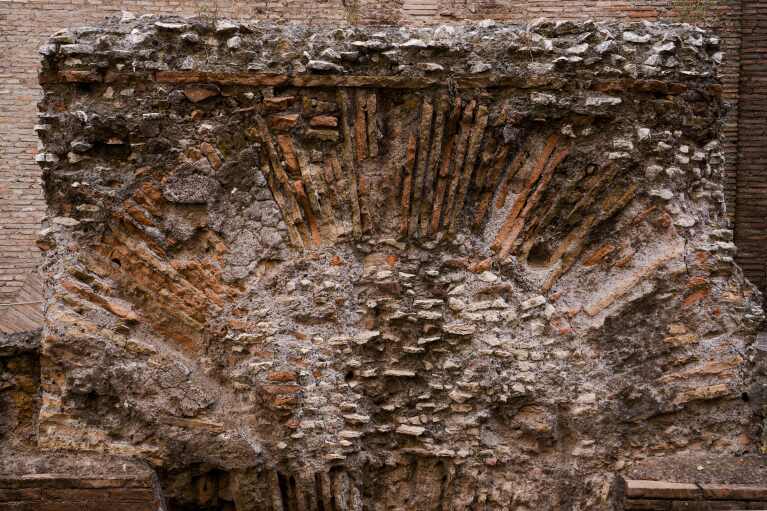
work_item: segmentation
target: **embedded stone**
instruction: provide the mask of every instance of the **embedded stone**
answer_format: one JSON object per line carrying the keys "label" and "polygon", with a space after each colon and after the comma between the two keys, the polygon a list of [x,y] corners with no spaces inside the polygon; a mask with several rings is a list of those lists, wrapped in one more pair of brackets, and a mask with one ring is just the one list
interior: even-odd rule
{"label": "embedded stone", "polygon": [[226,34],[236,31],[241,27],[238,23],[223,19],[217,19],[214,24],[214,27],[217,34]]}
{"label": "embedded stone", "polygon": [[212,97],[218,96],[220,93],[220,89],[214,85],[192,85],[184,88],[183,93],[188,100],[194,103],[198,103]]}
{"label": "embedded stone", "polygon": [[344,73],[345,71],[343,67],[337,64],[328,61],[318,60],[310,60],[307,65],[308,69],[324,72]]}
{"label": "embedded stone", "polygon": [[308,139],[312,139],[322,141],[335,142],[339,142],[339,132],[331,130],[323,129],[306,129],[303,133]]}
{"label": "embedded stone", "polygon": [[226,42],[227,48],[231,49],[229,50],[234,50],[239,49],[242,45],[242,38],[238,36],[236,36],[229,38]]}
{"label": "embedded stone", "polygon": [[395,431],[400,434],[419,437],[427,430],[422,427],[403,424],[397,427]]}
{"label": "embedded stone", "polygon": [[624,41],[637,44],[641,44],[649,42],[652,37],[648,34],[639,34],[635,32],[629,31],[623,31],[622,37]]}
{"label": "embedded stone", "polygon": [[577,55],[581,55],[587,52],[589,47],[589,43],[584,43],[570,47],[565,50],[567,54]]}
{"label": "embedded stone", "polygon": [[546,303],[546,299],[543,295],[538,295],[524,301],[520,304],[523,310],[528,310],[533,308],[538,307]]}
{"label": "embedded stone", "polygon": [[461,336],[468,336],[474,334],[476,331],[476,326],[472,324],[468,323],[458,322],[451,322],[453,323],[448,323],[443,326],[443,331],[449,334]]}
{"label": "embedded stone", "polygon": [[409,39],[409,40],[399,45],[400,47],[405,48],[426,48],[427,44],[422,40],[418,39]]}
{"label": "embedded stone", "polygon": [[370,417],[366,415],[358,414],[347,414],[342,417],[348,422],[358,424],[364,424],[370,422]]}
{"label": "embedded stone", "polygon": [[435,72],[439,72],[444,71],[445,68],[441,64],[428,62],[423,62],[416,64],[417,68],[428,73]]}
{"label": "embedded stone", "polygon": [[464,403],[474,396],[471,394],[455,389],[448,394],[450,399],[458,403]]}
{"label": "embedded stone", "polygon": [[383,372],[383,376],[398,377],[407,377],[405,378],[415,377],[416,373],[413,371],[401,369],[388,369]]}
{"label": "embedded stone", "polygon": [[51,223],[62,226],[67,227],[74,227],[80,225],[80,223],[77,219],[69,217],[65,217],[59,216],[60,217],[55,217],[51,219]]}
{"label": "embedded stone", "polygon": [[591,95],[586,98],[585,103],[587,107],[592,107],[613,106],[618,105],[622,103],[622,99],[618,97],[614,97],[605,95]]}
{"label": "embedded stone", "polygon": [[477,62],[471,65],[470,72],[472,74],[479,74],[491,71],[493,68],[492,64],[481,62]]}
{"label": "embedded stone", "polygon": [[616,46],[614,41],[610,40],[606,40],[596,45],[594,49],[596,53],[602,55],[606,53],[610,52],[614,50]]}
{"label": "embedded stone", "polygon": [[325,60],[329,60],[338,61],[342,59],[342,55],[332,48],[327,48],[321,52],[320,56]]}
{"label": "embedded stone", "polygon": [[380,336],[382,332],[375,330],[377,331],[367,331],[356,335],[353,340],[356,344],[361,345],[366,345],[369,341],[374,339]]}
{"label": "embedded stone", "polygon": [[154,23],[154,27],[155,26],[163,30],[174,31],[185,31],[189,26],[185,23],[181,23],[165,22],[160,21]]}

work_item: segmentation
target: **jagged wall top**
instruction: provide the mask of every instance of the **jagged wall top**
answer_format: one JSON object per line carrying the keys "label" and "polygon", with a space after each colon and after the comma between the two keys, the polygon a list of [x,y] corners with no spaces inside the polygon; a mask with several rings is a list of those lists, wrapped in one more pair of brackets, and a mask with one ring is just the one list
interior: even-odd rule
{"label": "jagged wall top", "polygon": [[480,83],[500,78],[512,79],[512,84],[536,86],[564,84],[567,76],[604,78],[657,79],[679,81],[708,79],[715,76],[715,66],[722,60],[719,38],[701,29],[685,24],[537,20],[527,25],[499,24],[489,21],[466,25],[444,25],[437,27],[334,27],[264,22],[240,23],[221,19],[177,18],[143,16],[137,19],[113,19],[102,27],[86,27],[58,32],[40,50],[45,57],[42,81],[55,80],[56,72],[67,81],[110,81],[132,73],[154,73],[161,82],[171,72],[212,72],[231,71],[299,77],[322,74],[390,76],[392,85],[409,86],[427,85],[451,76],[473,77]]}

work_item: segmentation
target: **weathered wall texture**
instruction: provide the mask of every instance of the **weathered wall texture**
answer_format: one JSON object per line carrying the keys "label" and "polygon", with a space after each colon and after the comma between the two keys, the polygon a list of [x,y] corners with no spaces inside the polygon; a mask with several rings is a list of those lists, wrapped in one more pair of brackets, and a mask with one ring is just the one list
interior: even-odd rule
{"label": "weathered wall texture", "polygon": [[[243,2],[231,1],[204,2],[160,0],[146,2],[109,0],[98,2],[49,0],[42,2],[1,0],[0,9],[0,113],[0,214],[0,301],[7,303],[34,301],[38,279],[27,277],[40,259],[33,242],[45,209],[39,185],[39,170],[33,161],[36,151],[35,102],[39,97],[36,75],[38,59],[36,49],[50,33],[59,28],[98,23],[105,15],[127,10],[138,13],[195,14],[217,15],[246,19],[302,20],[310,23],[331,22],[341,26],[351,23],[440,23],[493,18],[525,23],[540,16],[564,19],[680,19],[704,24],[717,30],[721,37],[725,58],[721,70],[725,100],[733,103],[724,126],[725,188],[729,216],[733,217],[736,210],[736,175],[739,137],[744,134],[748,139],[740,189],[737,241],[743,248],[738,257],[748,276],[761,287],[765,284],[764,245],[755,231],[764,217],[760,204],[765,204],[764,175],[764,131],[752,129],[764,116],[764,106],[758,103],[746,105],[747,129],[742,135],[738,127],[738,94],[740,73],[741,13],[745,5],[750,38],[743,51],[754,57],[745,69],[746,76],[758,68],[758,55],[765,55],[760,41],[767,28],[759,2],[748,0],[719,0],[715,2],[687,0],[629,1],[603,1],[583,0],[563,2],[423,0],[376,2],[366,0],[272,1]],[[16,311],[0,310],[0,324],[5,324],[7,331],[24,330],[39,317],[33,306],[22,306]],[[764,94],[765,83],[745,76],[752,91],[747,98],[750,102],[755,94]]]}
{"label": "weathered wall texture", "polygon": [[759,295],[733,263],[732,231],[725,226],[721,133],[723,90],[716,76],[722,42],[710,33],[682,25],[542,21],[524,27],[487,22],[464,27],[351,29],[129,17],[106,26],[60,32],[44,48],[39,126],[49,222],[41,237],[50,282],[42,348],[39,447],[139,457],[157,468],[169,505],[175,509],[608,509],[616,505],[615,476],[658,473],[675,460],[715,460],[704,476],[752,482],[758,472],[728,473],[726,460],[757,454],[764,392],[754,381],[753,341],[762,316]]}

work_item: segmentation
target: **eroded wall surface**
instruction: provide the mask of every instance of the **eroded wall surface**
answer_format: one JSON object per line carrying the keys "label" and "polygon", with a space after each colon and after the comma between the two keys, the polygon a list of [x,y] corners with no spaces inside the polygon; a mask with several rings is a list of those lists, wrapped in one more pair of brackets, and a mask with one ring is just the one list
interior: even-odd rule
{"label": "eroded wall surface", "polygon": [[539,21],[527,26],[480,24],[437,28],[330,28],[147,17],[57,33],[44,48],[39,134],[50,223],[42,235],[49,284],[41,361],[40,447],[134,457],[153,465],[172,509],[608,509],[616,503],[615,478],[653,460],[754,455],[760,447],[760,417],[755,411],[752,342],[762,316],[759,296],[733,262],[732,231],[726,228],[720,136],[723,111],[716,64],[721,55],[718,37],[687,25]]}
{"label": "eroded wall surface", "polygon": [[[16,0],[4,0],[0,5],[0,51],[5,56],[0,61],[0,130],[3,134],[0,158],[0,303],[35,302],[27,305],[0,306],[0,332],[20,332],[35,329],[41,324],[40,285],[35,270],[40,260],[34,241],[45,212],[45,204],[40,185],[40,170],[33,160],[37,152],[37,136],[34,130],[37,99],[40,95],[37,79],[39,56],[36,50],[52,32],[68,27],[99,24],[104,16],[130,11],[139,14],[206,15],[247,20],[266,19],[338,24],[439,24],[491,18],[510,22],[527,23],[539,17],[554,19],[673,20],[705,25],[718,33],[725,58],[720,66],[724,100],[731,103],[723,130],[725,192],[729,218],[734,221],[738,209],[736,236],[738,262],[749,279],[763,290],[765,283],[765,254],[760,244],[761,204],[765,202],[763,188],[765,155],[762,151],[764,107],[749,90],[755,89],[763,97],[764,87],[759,80],[759,62],[765,58],[761,42],[765,28],[763,0],[722,0],[702,2],[695,0],[583,0],[553,3],[547,0],[407,0],[374,1],[370,0],[217,0],[213,2],[205,0],[101,0],[97,3],[84,0],[47,0],[39,4]],[[739,129],[739,91],[741,80],[746,88],[743,131]],[[741,20],[746,19],[746,39],[741,41]],[[736,183],[737,169],[747,178]],[[742,78],[740,53],[745,55]]]}

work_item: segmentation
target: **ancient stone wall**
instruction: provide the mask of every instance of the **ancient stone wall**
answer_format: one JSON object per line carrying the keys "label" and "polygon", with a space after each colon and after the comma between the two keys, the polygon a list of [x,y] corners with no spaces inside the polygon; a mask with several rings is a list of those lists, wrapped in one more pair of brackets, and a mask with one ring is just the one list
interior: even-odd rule
{"label": "ancient stone wall", "polygon": [[[137,1],[106,0],[97,3],[80,0],[32,2],[5,0],[0,3],[0,48],[4,56],[0,63],[0,205],[0,302],[7,303],[36,301],[38,279],[28,275],[40,260],[34,242],[44,211],[44,202],[39,183],[40,170],[33,161],[36,153],[35,102],[40,98],[36,76],[38,64],[37,47],[55,30],[72,26],[99,23],[104,16],[126,10],[138,13],[202,15],[252,19],[298,20],[311,23],[332,22],[341,26],[351,23],[374,23],[435,24],[490,18],[527,23],[540,16],[563,19],[666,19],[687,21],[712,27],[720,34],[725,57],[722,67],[725,100],[732,103],[724,130],[725,186],[729,215],[733,218],[735,212],[738,128],[738,95],[740,67],[741,0],[723,0],[700,2],[692,0],[645,0],[623,1],[582,0],[567,2],[501,0],[493,1],[421,0],[375,2],[367,0],[271,1],[244,2],[224,0],[196,2],[167,0]],[[757,205],[765,201],[758,187],[763,179],[763,161],[750,150],[744,173],[752,175],[742,182],[740,207],[744,232],[751,230],[756,218],[763,217]],[[744,249],[739,260],[754,281],[763,282],[765,255],[751,233],[741,238]],[[9,331],[23,330],[40,319],[32,304],[11,312],[0,308],[0,327],[3,322]],[[763,117],[761,107],[748,107],[754,118]],[[761,141],[764,134],[749,128],[747,135]],[[758,8],[749,10],[750,23],[757,19],[760,12]],[[757,32],[764,33],[764,26],[757,25]]]}
{"label": "ancient stone wall", "polygon": [[40,239],[49,286],[40,360],[42,397],[37,442],[43,450],[97,451],[146,461],[155,468],[171,509],[612,509],[619,504],[618,476],[651,480],[678,462],[703,466],[709,479],[739,477],[728,460],[753,460],[759,451],[764,388],[755,379],[754,336],[762,317],[760,297],[735,265],[723,194],[721,39],[689,25],[538,21],[524,26],[489,23],[443,28],[280,26],[207,19],[127,17],[104,26],[58,32],[44,47],[39,127],[49,221]]}
{"label": "ancient stone wall", "polygon": [[739,109],[739,123],[742,127],[739,145],[737,181],[737,204],[743,206],[736,210],[736,243],[739,247],[738,261],[751,281],[763,290],[767,288],[767,257],[764,252],[767,245],[767,183],[765,179],[767,172],[767,143],[764,138],[767,134],[767,43],[767,4],[763,1],[748,1],[743,3],[743,32],[741,78],[742,100]]}

